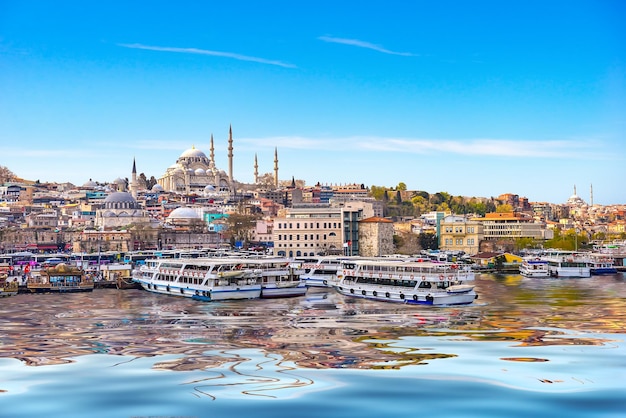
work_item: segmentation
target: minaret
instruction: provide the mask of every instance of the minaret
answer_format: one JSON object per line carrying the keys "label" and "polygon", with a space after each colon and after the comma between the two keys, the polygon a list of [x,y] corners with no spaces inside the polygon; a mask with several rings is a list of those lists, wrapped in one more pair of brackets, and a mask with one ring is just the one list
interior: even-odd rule
{"label": "minaret", "polygon": [[216,166],[215,161],[214,147],[214,143],[213,134],[211,134],[210,143],[210,167],[212,168]]}
{"label": "minaret", "polygon": [[274,165],[274,185],[277,190],[278,188],[279,183],[278,176],[278,163],[277,148],[275,148]]}
{"label": "minaret", "polygon": [[576,186],[575,184],[574,187],[574,195],[577,195]]}
{"label": "minaret", "polygon": [[233,171],[233,148],[232,129],[232,125],[230,125],[229,130],[228,150],[229,180],[229,187],[232,194],[234,192]]}
{"label": "minaret", "polygon": [[590,188],[590,206],[593,206],[593,187],[591,183]]}
{"label": "minaret", "polygon": [[257,155],[255,152],[254,165],[254,183],[257,184],[258,184],[259,177],[258,176],[258,164]]}
{"label": "minaret", "polygon": [[138,193],[137,189],[138,189],[137,179],[136,164],[135,159],[134,157],[133,162],[132,172],[130,188],[131,194],[134,199],[137,199]]}

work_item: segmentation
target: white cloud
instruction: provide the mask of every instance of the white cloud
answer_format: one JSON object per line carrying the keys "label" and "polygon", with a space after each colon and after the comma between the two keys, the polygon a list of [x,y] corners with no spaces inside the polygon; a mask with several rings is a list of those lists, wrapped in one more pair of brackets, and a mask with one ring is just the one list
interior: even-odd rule
{"label": "white cloud", "polygon": [[262,58],[249,56],[228,52],[216,51],[193,48],[164,47],[139,44],[118,44],[118,46],[127,48],[166,52],[170,52],[192,54],[216,56],[230,58],[243,61],[247,61],[290,68],[296,68],[295,65],[274,60],[270,60]]}
{"label": "white cloud", "polygon": [[429,154],[443,153],[478,156],[540,158],[554,158],[561,159],[566,158],[583,159],[594,158],[598,159],[610,157],[610,152],[602,148],[601,144],[596,140],[553,140],[547,141],[504,139],[467,139],[461,140],[409,138],[363,137],[308,138],[299,136],[291,137],[284,136],[280,137],[254,138],[238,138],[236,144],[246,143],[254,146],[269,147],[281,149],[300,149],[338,151],[349,150],[354,152],[363,151],[398,152],[424,155]]}
{"label": "white cloud", "polygon": [[362,48],[371,49],[375,51],[387,54],[405,56],[416,56],[416,54],[409,53],[405,52],[398,52],[392,51],[382,47],[382,46],[359,40],[353,39],[339,38],[327,36],[320,36],[318,39],[325,42],[342,44],[354,46]]}

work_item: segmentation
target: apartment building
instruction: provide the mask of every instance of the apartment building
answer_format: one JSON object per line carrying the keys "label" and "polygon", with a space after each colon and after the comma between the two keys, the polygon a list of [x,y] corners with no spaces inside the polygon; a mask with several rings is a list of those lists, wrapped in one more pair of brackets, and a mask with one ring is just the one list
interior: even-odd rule
{"label": "apartment building", "polygon": [[273,231],[274,255],[291,257],[308,256],[322,254],[336,254],[359,255],[359,222],[363,217],[363,210],[359,208],[354,209],[341,207],[332,207],[328,205],[303,204],[296,207],[283,209],[274,220]]}
{"label": "apartment building", "polygon": [[439,222],[440,234],[440,249],[447,251],[462,251],[468,254],[475,254],[479,252],[479,246],[480,242],[483,238],[483,224],[477,219],[459,215],[447,215]]}

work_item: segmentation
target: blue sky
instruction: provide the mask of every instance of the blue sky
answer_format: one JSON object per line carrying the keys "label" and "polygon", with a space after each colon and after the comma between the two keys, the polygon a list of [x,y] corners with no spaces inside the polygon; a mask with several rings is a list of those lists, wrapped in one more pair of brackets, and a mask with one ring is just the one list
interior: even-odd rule
{"label": "blue sky", "polygon": [[234,143],[234,177],[240,181],[252,183],[254,158],[257,154],[260,173],[273,172],[274,149],[278,148],[280,180],[303,179],[307,185],[355,183],[392,187],[403,181],[410,189],[483,197],[514,193],[534,201],[565,202],[575,189],[588,202],[592,184],[595,204],[626,204],[626,2],[602,0],[580,1],[394,1],[108,1],[104,2],[0,0],[0,163],[26,179],[82,184],[91,178],[103,182],[129,176],[135,157],[138,172],[159,178],[183,151],[194,146],[209,154],[210,135],[214,136],[217,166],[227,171],[227,137],[232,124]]}

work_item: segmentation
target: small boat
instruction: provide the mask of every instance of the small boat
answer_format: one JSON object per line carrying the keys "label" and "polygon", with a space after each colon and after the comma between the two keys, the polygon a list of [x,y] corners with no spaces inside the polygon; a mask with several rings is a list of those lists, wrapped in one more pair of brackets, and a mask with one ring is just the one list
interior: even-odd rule
{"label": "small boat", "polygon": [[524,259],[521,264],[519,268],[519,272],[522,276],[530,278],[545,278],[550,277],[549,261],[538,258],[532,258],[530,259]]}
{"label": "small boat", "polygon": [[18,293],[19,285],[16,280],[8,281],[8,275],[0,272],[0,297],[4,297],[13,296]]}
{"label": "small boat", "polygon": [[471,304],[477,297],[473,284],[474,274],[470,267],[452,263],[404,261],[396,260],[353,259],[342,261],[342,267],[338,275],[339,281],[334,287],[340,293],[347,296],[363,298],[380,301],[413,304],[441,306]]}
{"label": "small boat", "polygon": [[83,269],[65,264],[66,263],[59,263],[54,267],[44,268],[39,271],[39,275],[29,277],[27,283],[27,289],[32,293],[65,292],[89,292],[94,290],[94,281],[88,277]]}

